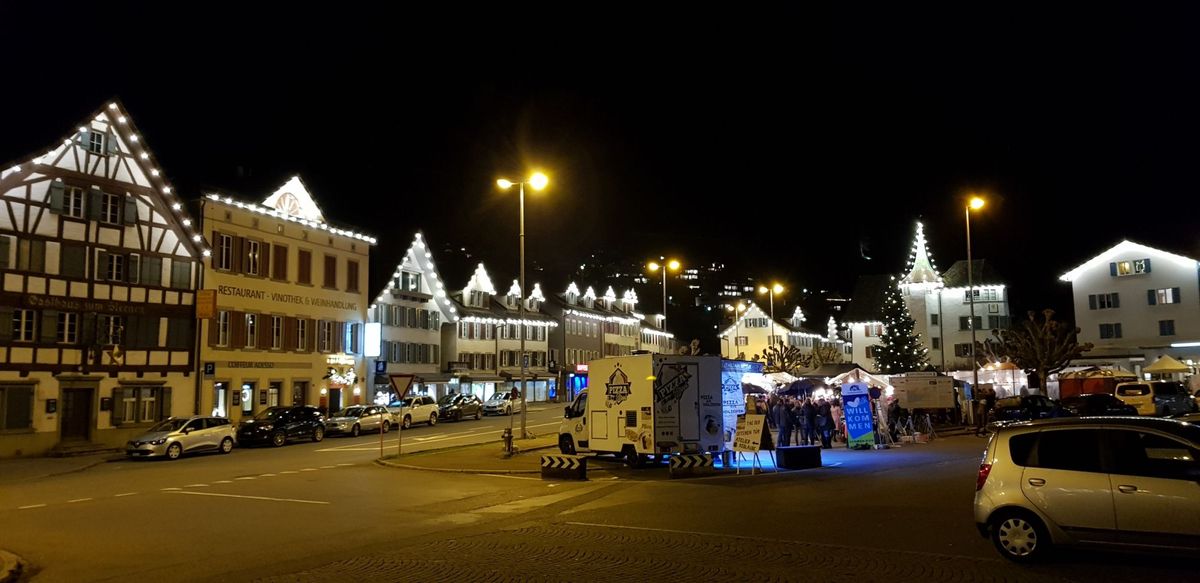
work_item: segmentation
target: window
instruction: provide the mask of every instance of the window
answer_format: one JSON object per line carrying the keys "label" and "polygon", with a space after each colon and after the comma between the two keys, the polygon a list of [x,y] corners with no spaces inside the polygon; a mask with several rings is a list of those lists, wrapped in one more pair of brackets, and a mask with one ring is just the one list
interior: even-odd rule
{"label": "window", "polygon": [[34,323],[35,311],[26,309],[17,309],[13,311],[12,328],[12,334],[11,338],[13,342],[32,342],[35,336]]}
{"label": "window", "polygon": [[931,314],[931,325],[938,325],[939,323],[939,314]]}
{"label": "window", "polygon": [[1108,432],[1113,450],[1114,474],[1171,479],[1194,480],[1200,475],[1200,452],[1186,444],[1163,436],[1131,430],[1112,430]]}
{"label": "window", "polygon": [[1181,288],[1166,288],[1154,290],[1148,290],[1148,305],[1165,304],[1172,304],[1181,302],[1180,296]]}
{"label": "window", "polygon": [[988,328],[993,329],[1005,329],[1009,327],[1009,317],[1005,316],[988,316]]}
{"label": "window", "polygon": [[1038,434],[1036,452],[1027,459],[1027,466],[1051,469],[1086,472],[1102,472],[1101,459],[1100,430],[1092,429],[1045,430]]}
{"label": "window", "polygon": [[1103,323],[1099,325],[1100,338],[1105,339],[1118,338],[1122,337],[1121,323]]}
{"label": "window", "polygon": [[867,346],[865,352],[867,358],[872,358],[872,359],[876,358],[877,346]]}
{"label": "window", "polygon": [[120,316],[106,315],[102,314],[98,316],[97,327],[97,338],[100,344],[105,345],[117,345],[121,344],[124,337],[124,319]]}
{"label": "window", "polygon": [[76,187],[66,187],[64,192],[63,205],[63,214],[76,218],[83,218],[84,214],[84,189]]}
{"label": "window", "polygon": [[245,346],[249,348],[253,348],[257,346],[257,325],[258,321],[257,314],[251,314],[245,314],[246,322],[245,324],[246,332]]}
{"label": "window", "polygon": [[[960,316],[960,330],[970,330],[971,328],[970,323],[972,319],[968,316]],[[975,316],[973,321],[975,329],[982,329],[982,316]]]}
{"label": "window", "polygon": [[1151,267],[1150,258],[1140,259],[1110,263],[1110,274],[1114,276],[1124,276],[1148,273],[1151,271]]}
{"label": "window", "polygon": [[172,261],[171,287],[179,289],[189,289],[191,286],[191,262],[174,259]]}
{"label": "window", "polygon": [[149,423],[165,419],[171,415],[171,392],[169,388],[159,387],[138,387],[134,388],[117,388],[112,391],[115,402],[112,415],[112,424],[117,425],[124,423]]}
{"label": "window", "polygon": [[125,257],[121,255],[106,253],[100,256],[104,259],[103,263],[104,271],[104,279],[111,281],[124,281],[125,270],[124,267]]}
{"label": "window", "polygon": [[31,385],[0,385],[0,430],[10,430],[31,429],[33,417],[34,390]]}
{"label": "window", "polygon": [[17,242],[17,247],[16,268],[20,270],[39,272],[44,272],[45,268],[45,250],[46,242],[42,240],[20,239]]}
{"label": "window", "polygon": [[333,330],[333,323],[329,321],[322,321],[318,321],[318,350],[321,352],[332,352]]}
{"label": "window", "polygon": [[1160,336],[1171,336],[1175,335],[1175,329],[1174,320],[1159,320],[1159,332]]}
{"label": "window", "polygon": [[229,346],[230,320],[230,311],[219,311],[216,323],[217,327],[217,333],[216,346]]}
{"label": "window", "polygon": [[352,354],[359,354],[359,323],[347,323],[344,328],[345,337],[343,346],[345,347],[345,352]]}
{"label": "window", "polygon": [[120,216],[121,198],[119,194],[103,193],[101,200],[102,202],[101,207],[100,220],[105,223],[116,224],[120,224]]}
{"label": "window", "polygon": [[420,292],[420,276],[418,273],[402,272],[401,279],[401,288],[406,291]]}
{"label": "window", "polygon": [[195,320],[190,318],[167,318],[167,324],[166,347],[170,348],[183,350],[192,347],[195,337]]}
{"label": "window", "polygon": [[312,255],[311,251],[300,249],[298,252],[298,272],[297,283],[311,285]]}
{"label": "window", "polygon": [[57,316],[57,327],[56,340],[58,343],[71,344],[77,343],[78,339],[79,314],[70,312],[59,312]]}
{"label": "window", "polygon": [[975,303],[986,302],[993,302],[1000,301],[1000,296],[999,291],[995,288],[977,288],[972,290],[965,290],[963,303],[971,303],[972,291]]}
{"label": "window", "polygon": [[736,346],[748,346],[748,336],[736,336]]}
{"label": "window", "polygon": [[258,241],[248,239],[244,241],[246,252],[244,273],[252,275],[260,275],[260,251],[262,244]]}
{"label": "window", "polygon": [[287,281],[287,247],[282,245],[273,245],[271,268],[272,273],[271,275],[272,279],[283,281]]}
{"label": "window", "polygon": [[277,381],[269,383],[267,394],[267,406],[278,406],[282,385],[283,384]]}
{"label": "window", "polygon": [[88,131],[84,133],[87,138],[86,145],[87,151],[96,154],[106,154],[105,143],[107,135],[103,133],[94,131]]}
{"label": "window", "polygon": [[283,318],[279,316],[271,316],[271,349],[275,350],[279,350],[283,348]]}
{"label": "window", "polygon": [[216,237],[217,249],[215,268],[221,270],[228,270],[232,269],[233,246],[233,239],[231,235],[219,234]]}
{"label": "window", "polygon": [[1106,294],[1090,294],[1088,297],[1089,309],[1111,309],[1120,307],[1119,298],[1119,294],[1115,293],[1108,293]]}
{"label": "window", "polygon": [[325,288],[336,289],[336,256],[326,255],[324,257],[324,278],[323,285]]}
{"label": "window", "polygon": [[955,345],[955,357],[968,357],[972,356],[972,343],[959,343]]}
{"label": "window", "polygon": [[297,319],[296,324],[297,338],[296,349],[302,351],[308,350],[307,339],[307,324],[308,320],[304,319]]}
{"label": "window", "polygon": [[347,283],[345,288],[347,292],[359,292],[359,266],[357,261],[347,261]]}

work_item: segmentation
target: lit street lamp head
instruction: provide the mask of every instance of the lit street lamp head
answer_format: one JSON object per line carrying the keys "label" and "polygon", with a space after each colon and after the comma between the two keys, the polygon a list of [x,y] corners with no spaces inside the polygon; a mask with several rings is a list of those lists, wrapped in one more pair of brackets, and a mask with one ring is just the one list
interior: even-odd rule
{"label": "lit street lamp head", "polygon": [[660,267],[660,265],[656,262],[651,261],[647,265],[647,269],[651,272],[657,272]]}
{"label": "lit street lamp head", "polygon": [[501,178],[496,181],[496,184],[502,189],[506,190],[510,188],[513,184],[512,182],[506,179]]}
{"label": "lit street lamp head", "polygon": [[673,271],[678,271],[681,266],[680,261],[672,259],[667,264],[668,268]]}
{"label": "lit street lamp head", "polygon": [[979,210],[985,206],[985,200],[982,198],[977,196],[970,199],[968,205],[970,209],[975,210]]}
{"label": "lit street lamp head", "polygon": [[548,184],[548,178],[544,173],[536,172],[529,178],[528,182],[534,190],[543,190]]}
{"label": "lit street lamp head", "polygon": [[775,283],[773,287],[773,292],[777,294],[781,294],[784,290],[783,285]]}

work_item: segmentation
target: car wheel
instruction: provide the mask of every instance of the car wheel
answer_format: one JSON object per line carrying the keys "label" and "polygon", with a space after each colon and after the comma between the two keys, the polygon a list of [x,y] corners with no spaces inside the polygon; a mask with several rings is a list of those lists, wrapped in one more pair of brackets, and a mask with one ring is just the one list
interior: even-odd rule
{"label": "car wheel", "polygon": [[312,437],[312,441],[317,442],[322,441],[325,435],[325,429],[321,426],[317,426],[314,430]]}
{"label": "car wheel", "polygon": [[409,429],[412,425],[412,421],[410,416],[407,415],[403,418],[401,428],[404,429]]}
{"label": "car wheel", "polygon": [[382,423],[381,429],[382,433],[388,433],[390,429],[390,423],[386,421]]}
{"label": "car wheel", "polygon": [[455,421],[460,423],[463,419],[463,414],[461,410],[460,410],[456,412],[455,417]]}
{"label": "car wheel", "polygon": [[559,442],[559,446],[561,453],[569,455],[574,455],[576,452],[572,438],[568,435],[561,435]]}
{"label": "car wheel", "polygon": [[482,410],[480,409],[481,410],[477,410],[474,416],[475,421],[476,420],[480,420],[482,416]]}
{"label": "car wheel", "polygon": [[644,457],[636,452],[632,446],[626,446],[622,452],[627,466],[632,469],[638,469],[644,466],[645,462]]}
{"label": "car wheel", "polygon": [[167,458],[173,460],[178,459],[182,454],[182,447],[180,443],[176,442],[171,444],[168,448],[166,452]]}
{"label": "car wheel", "polygon": [[361,434],[361,429],[359,424],[355,424],[352,428],[350,432],[350,436],[353,437],[357,437]]}
{"label": "car wheel", "polygon": [[510,416],[512,413],[511,407],[506,407],[503,415]]}
{"label": "car wheel", "polygon": [[428,422],[430,426],[434,426],[438,423],[438,418],[437,413],[431,413],[430,417]]}
{"label": "car wheel", "polygon": [[234,446],[234,441],[230,438],[227,437],[222,440],[220,447],[220,452],[223,454],[227,454],[231,452]]}
{"label": "car wheel", "polygon": [[286,434],[281,431],[277,431],[272,436],[272,445],[276,447],[281,447],[286,444]]}
{"label": "car wheel", "polygon": [[1027,563],[1039,561],[1049,554],[1051,542],[1046,530],[1041,521],[1027,512],[1016,511],[1000,514],[991,521],[992,541],[1002,556],[1014,562]]}

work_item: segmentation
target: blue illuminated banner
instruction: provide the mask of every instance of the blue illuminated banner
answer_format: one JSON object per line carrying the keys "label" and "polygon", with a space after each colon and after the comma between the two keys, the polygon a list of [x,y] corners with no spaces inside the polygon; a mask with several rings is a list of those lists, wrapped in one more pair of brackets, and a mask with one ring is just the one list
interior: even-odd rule
{"label": "blue illuminated banner", "polygon": [[866,446],[870,447],[874,446],[875,442],[871,401],[867,384],[856,383],[848,385],[843,385],[842,392],[843,408],[846,426],[848,447],[853,448]]}

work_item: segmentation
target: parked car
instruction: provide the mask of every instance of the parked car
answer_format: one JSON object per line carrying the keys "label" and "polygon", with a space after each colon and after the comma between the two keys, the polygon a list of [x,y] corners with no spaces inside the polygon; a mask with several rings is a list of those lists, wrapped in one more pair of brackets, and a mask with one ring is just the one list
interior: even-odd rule
{"label": "parked car", "polygon": [[1000,427],[992,434],[979,468],[974,504],[975,520],[981,534],[990,538],[1002,556],[1017,562],[1032,561],[1045,557],[1056,544],[1197,552],[1200,545],[1200,426],[1176,420],[1140,417],[1082,417],[1014,423]]}
{"label": "parked car", "polygon": [[331,414],[329,418],[325,420],[325,429],[327,434],[346,434],[356,438],[363,431],[380,431],[386,434],[395,421],[391,413],[385,407],[377,405],[358,405],[345,408]]}
{"label": "parked car", "polygon": [[155,457],[162,456],[174,460],[186,453],[209,451],[217,451],[226,454],[233,450],[235,439],[234,427],[228,419],[217,417],[194,416],[187,418],[170,418],[160,422],[136,438],[127,442],[126,455],[130,457]]}
{"label": "parked car", "polygon": [[483,412],[486,415],[495,414],[504,415],[508,415],[521,412],[521,401],[519,397],[514,398],[510,392],[495,392],[484,405]]}
{"label": "parked car", "polygon": [[239,444],[269,443],[276,447],[280,447],[286,444],[288,440],[306,438],[316,442],[322,441],[325,435],[325,427],[322,413],[318,408],[310,406],[273,406],[261,411],[251,419],[242,421],[238,426],[237,437]]}
{"label": "parked car", "polygon": [[998,399],[993,410],[993,418],[997,421],[1021,421],[1068,416],[1074,415],[1059,403],[1042,395],[1025,395]]}
{"label": "parked car", "polygon": [[395,401],[388,405],[387,409],[399,423],[402,429],[409,429],[413,423],[427,423],[431,426],[436,425],[438,420],[438,405],[431,396],[423,395],[406,396],[402,401]]}
{"label": "parked car", "polygon": [[439,418],[460,421],[467,417],[472,417],[477,420],[481,418],[483,411],[483,403],[478,397],[468,394],[447,394],[440,398],[437,403],[439,408],[438,413]]}
{"label": "parked car", "polygon": [[1137,409],[1133,406],[1125,403],[1113,395],[1106,393],[1092,393],[1067,397],[1061,400],[1061,405],[1073,414],[1080,416],[1118,416],[1123,415],[1134,416],[1138,415]]}
{"label": "parked car", "polygon": [[1126,403],[1135,406],[1141,415],[1150,415],[1169,416],[1175,413],[1187,412],[1196,410],[1196,404],[1182,383],[1174,381],[1142,381],[1136,382],[1119,383],[1116,388],[1116,396]]}

